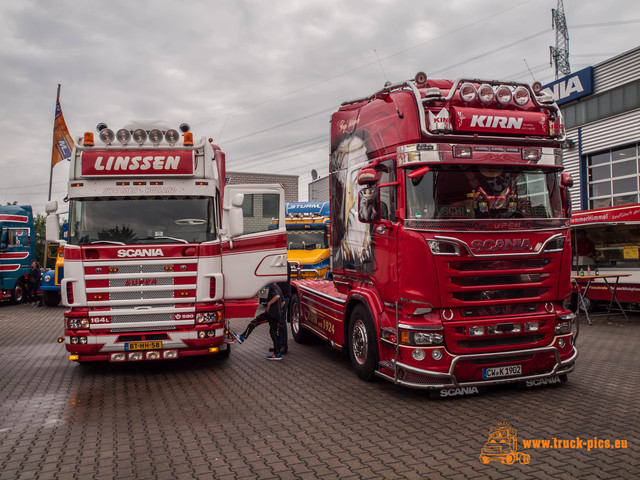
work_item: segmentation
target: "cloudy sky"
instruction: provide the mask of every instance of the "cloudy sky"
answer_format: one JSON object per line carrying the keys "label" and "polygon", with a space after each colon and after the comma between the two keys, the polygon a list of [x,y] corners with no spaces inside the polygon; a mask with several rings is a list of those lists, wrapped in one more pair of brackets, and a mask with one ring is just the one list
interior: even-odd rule
{"label": "cloudy sky", "polygon": [[[69,130],[74,138],[104,122],[116,131],[130,119],[160,118],[177,127],[182,122],[190,123],[195,137],[212,136],[227,154],[228,170],[300,175],[300,200],[306,199],[312,168],[322,176],[328,173],[329,116],[342,102],[370,94],[383,86],[385,81],[399,82],[413,77],[420,70],[435,78],[471,77],[548,82],[555,79],[555,71],[549,64],[549,46],[555,44],[555,33],[551,28],[551,12],[558,0],[109,0],[24,0],[0,2],[0,144],[0,203],[17,201],[43,213],[48,193],[56,87],[61,84],[61,104]],[[570,37],[570,64],[573,71],[596,64],[640,45],[640,3],[636,0],[564,0],[564,6]],[[65,196],[68,161],[54,168],[52,198],[59,201]]]}

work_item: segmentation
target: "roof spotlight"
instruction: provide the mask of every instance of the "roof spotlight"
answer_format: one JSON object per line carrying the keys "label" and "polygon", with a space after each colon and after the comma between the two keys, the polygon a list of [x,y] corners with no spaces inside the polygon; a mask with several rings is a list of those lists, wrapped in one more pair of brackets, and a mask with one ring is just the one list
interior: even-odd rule
{"label": "roof spotlight", "polygon": [[163,137],[161,130],[157,129],[152,129],[149,133],[149,141],[155,145],[157,145],[162,141]]}
{"label": "roof spotlight", "polygon": [[504,85],[502,85],[497,88],[496,93],[496,97],[499,103],[503,104],[504,105],[508,104],[511,100],[512,98],[512,94],[511,90],[508,86]]}
{"label": "roof spotlight", "polygon": [[139,128],[133,131],[133,138],[135,142],[141,145],[145,142],[147,138],[147,134],[145,130],[141,128]]}
{"label": "roof spotlight", "polygon": [[116,134],[116,139],[123,145],[127,145],[128,143],[131,139],[131,134],[129,130],[125,129],[120,129]]}
{"label": "roof spotlight", "polygon": [[115,138],[115,134],[114,133],[111,129],[107,128],[106,129],[106,124],[104,128],[99,131],[99,137],[102,142],[108,145],[112,145],[111,144]]}
{"label": "roof spotlight", "polygon": [[165,136],[165,140],[171,145],[173,145],[179,141],[180,137],[180,135],[177,130],[173,129],[170,129],[166,131]]}
{"label": "roof spotlight", "polygon": [[494,98],[494,93],[493,89],[490,85],[486,84],[482,84],[478,89],[478,95],[481,101],[482,102],[486,104],[486,103],[490,103]]}
{"label": "roof spotlight", "polygon": [[464,102],[473,102],[477,97],[477,92],[476,88],[473,84],[466,82],[461,85],[459,93],[461,98]]}

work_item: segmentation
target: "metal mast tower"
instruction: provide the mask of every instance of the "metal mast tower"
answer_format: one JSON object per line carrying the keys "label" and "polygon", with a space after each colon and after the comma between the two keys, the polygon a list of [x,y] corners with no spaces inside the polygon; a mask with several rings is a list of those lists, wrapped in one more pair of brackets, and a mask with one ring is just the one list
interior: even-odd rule
{"label": "metal mast tower", "polygon": [[550,58],[555,64],[555,75],[557,80],[559,72],[563,75],[567,75],[571,73],[569,61],[569,35],[564,12],[563,1],[558,0],[556,9],[552,9],[552,27],[556,32],[555,47],[550,46]]}

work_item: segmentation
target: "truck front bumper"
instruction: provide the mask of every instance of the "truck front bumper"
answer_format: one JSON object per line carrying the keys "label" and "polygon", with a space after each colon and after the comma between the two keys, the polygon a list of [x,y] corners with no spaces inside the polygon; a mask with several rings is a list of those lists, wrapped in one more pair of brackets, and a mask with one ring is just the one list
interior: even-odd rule
{"label": "truck front bumper", "polygon": [[[566,360],[561,360],[559,351],[553,346],[549,346],[530,349],[514,351],[459,355],[453,358],[448,373],[425,370],[394,360],[383,361],[380,365],[382,369],[393,372],[389,374],[379,370],[374,373],[379,376],[396,384],[412,388],[434,390],[446,388],[471,387],[481,387],[511,383],[524,382],[531,380],[541,379],[573,372],[578,352],[574,345],[571,354]],[[555,362],[552,368],[545,371],[516,376],[487,379],[459,380],[454,373],[457,365],[461,362],[485,361],[507,362],[511,359],[516,359],[525,354],[550,354],[554,354]]]}

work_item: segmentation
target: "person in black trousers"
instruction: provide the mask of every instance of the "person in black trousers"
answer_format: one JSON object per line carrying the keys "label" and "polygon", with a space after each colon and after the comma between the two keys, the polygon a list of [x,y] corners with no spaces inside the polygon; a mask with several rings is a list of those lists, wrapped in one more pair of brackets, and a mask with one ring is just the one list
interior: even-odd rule
{"label": "person in black trousers", "polygon": [[288,348],[288,334],[287,329],[288,313],[288,309],[291,296],[291,290],[290,281],[291,271],[289,263],[287,263],[287,282],[278,282],[277,284],[280,288],[283,294],[284,303],[283,312],[279,324],[278,334],[280,353],[283,355],[287,354]]}
{"label": "person in black trousers", "polygon": [[265,312],[261,313],[248,324],[245,330],[242,334],[238,335],[232,332],[231,334],[239,344],[243,343],[257,326],[269,322],[270,334],[273,344],[273,353],[267,356],[267,360],[281,360],[282,356],[280,352],[278,335],[279,323],[283,314],[282,310],[284,305],[283,295],[280,288],[275,282],[270,284],[267,297],[267,303]]}

